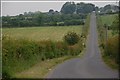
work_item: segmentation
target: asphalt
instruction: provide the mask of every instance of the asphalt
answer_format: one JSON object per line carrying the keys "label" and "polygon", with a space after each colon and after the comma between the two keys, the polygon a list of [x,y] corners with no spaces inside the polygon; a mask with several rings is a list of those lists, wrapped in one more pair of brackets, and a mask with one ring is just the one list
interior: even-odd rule
{"label": "asphalt", "polygon": [[52,70],[47,74],[46,78],[119,78],[119,72],[116,70],[114,70],[107,66],[102,59],[98,45],[98,36],[96,22],[96,17],[94,11],[92,14],[91,12],[90,21],[90,30],[87,42],[86,50],[82,58],[76,58],[65,61],[65,62],[58,65]]}

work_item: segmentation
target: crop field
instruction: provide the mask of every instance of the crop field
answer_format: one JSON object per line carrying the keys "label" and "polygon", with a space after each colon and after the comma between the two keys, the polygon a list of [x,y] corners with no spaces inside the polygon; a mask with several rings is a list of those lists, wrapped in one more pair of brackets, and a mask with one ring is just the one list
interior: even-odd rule
{"label": "crop field", "polygon": [[101,16],[102,22],[103,24],[112,25],[113,21],[114,21],[116,16],[118,15],[116,14],[113,15],[113,14],[109,15],[103,15]]}
{"label": "crop field", "polygon": [[20,38],[24,39],[22,38],[26,39],[38,41],[43,40],[47,40],[58,41],[62,41],[63,37],[67,32],[72,31],[77,32],[75,33],[80,34],[82,30],[82,25],[78,26],[64,26],[58,27],[60,26],[56,27],[52,26],[53,27],[32,27],[18,28],[3,28],[2,31],[3,35],[6,35],[11,37],[15,39],[22,39]]}

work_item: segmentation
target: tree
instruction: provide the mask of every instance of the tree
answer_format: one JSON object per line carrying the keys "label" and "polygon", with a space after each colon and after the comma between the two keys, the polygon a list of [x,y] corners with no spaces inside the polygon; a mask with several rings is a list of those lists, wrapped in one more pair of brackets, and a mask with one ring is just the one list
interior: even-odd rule
{"label": "tree", "polygon": [[95,9],[96,13],[97,12],[99,11],[99,7],[96,6]]}
{"label": "tree", "polygon": [[54,10],[52,9],[50,9],[49,12],[50,13],[54,12]]}
{"label": "tree", "polygon": [[38,22],[36,22],[39,26],[43,24],[43,16],[44,15],[40,14],[36,17],[36,21]]}
{"label": "tree", "polygon": [[88,3],[88,4],[81,2],[82,3],[77,3],[77,13],[81,13],[85,14],[90,13],[93,11],[95,11],[95,5]]}
{"label": "tree", "polygon": [[119,7],[115,5],[113,5],[107,4],[109,5],[105,5],[105,6],[100,8],[100,11],[103,13],[109,13],[118,12],[119,11]]}
{"label": "tree", "polygon": [[68,14],[73,14],[75,12],[76,6],[74,2],[67,2],[62,6],[61,10],[61,13]]}

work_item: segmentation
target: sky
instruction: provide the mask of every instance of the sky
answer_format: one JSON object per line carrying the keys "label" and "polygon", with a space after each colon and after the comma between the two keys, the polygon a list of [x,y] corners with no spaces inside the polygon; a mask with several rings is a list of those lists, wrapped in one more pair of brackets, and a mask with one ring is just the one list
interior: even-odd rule
{"label": "sky", "polygon": [[[4,16],[8,15],[12,16],[20,14],[23,14],[25,12],[30,12],[28,11],[35,12],[36,11],[47,12],[51,9],[55,10],[60,11],[61,8],[66,1],[58,1],[60,2],[56,1],[51,1],[47,2],[49,1],[45,2],[46,1],[39,2],[41,1],[37,2],[32,2],[34,1],[30,2],[26,2],[28,1],[24,2],[23,1],[17,2],[18,1],[9,2],[3,1],[2,4],[2,10],[1,8],[2,12],[1,10],[2,16]],[[77,2],[73,1],[76,3],[78,3],[82,2],[95,4],[95,6],[102,7],[108,4],[111,4],[118,5],[118,2],[114,0],[115,1],[75,1]]]}

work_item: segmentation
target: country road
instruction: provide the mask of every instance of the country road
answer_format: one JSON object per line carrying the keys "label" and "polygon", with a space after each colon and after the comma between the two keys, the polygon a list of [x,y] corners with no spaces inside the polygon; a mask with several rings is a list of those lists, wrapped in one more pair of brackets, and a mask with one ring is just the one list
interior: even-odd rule
{"label": "country road", "polygon": [[46,78],[118,78],[119,76],[118,71],[114,70],[113,70],[110,68],[103,62],[100,52],[98,45],[98,35],[97,33],[96,18],[94,11],[92,14],[91,12],[90,21],[90,30],[87,43],[86,43],[87,45],[86,50],[82,58],[76,58],[65,61],[65,62],[58,65],[50,72],[47,74]]}

